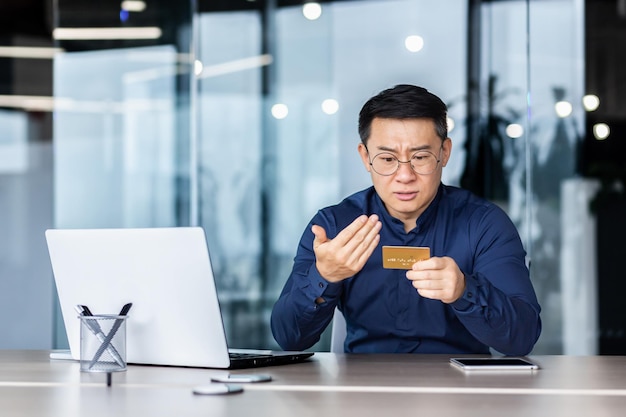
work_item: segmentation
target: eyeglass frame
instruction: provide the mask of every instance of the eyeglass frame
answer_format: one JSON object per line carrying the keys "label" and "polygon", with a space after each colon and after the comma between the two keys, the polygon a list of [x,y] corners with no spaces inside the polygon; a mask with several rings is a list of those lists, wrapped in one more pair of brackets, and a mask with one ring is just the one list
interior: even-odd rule
{"label": "eyeglass frame", "polygon": [[[401,163],[402,164],[408,163],[411,169],[415,174],[420,175],[430,175],[436,171],[441,161],[441,156],[437,157],[434,153],[428,150],[419,150],[413,153],[407,161],[402,161],[396,156],[392,153],[388,151],[379,152],[372,158],[368,148],[364,145],[366,150],[368,154],[369,163],[373,170],[375,172],[379,175],[384,176],[391,176],[396,174],[399,171]],[[434,168],[431,172],[427,173],[421,173],[417,172],[411,162],[414,156],[421,152],[426,152],[432,154],[436,159],[436,164]],[[394,172],[387,174],[382,174],[377,171],[376,170],[373,165],[373,160],[381,154],[388,154],[394,157],[397,162],[397,166]],[[440,155],[443,148],[443,144],[442,144],[439,151]]]}

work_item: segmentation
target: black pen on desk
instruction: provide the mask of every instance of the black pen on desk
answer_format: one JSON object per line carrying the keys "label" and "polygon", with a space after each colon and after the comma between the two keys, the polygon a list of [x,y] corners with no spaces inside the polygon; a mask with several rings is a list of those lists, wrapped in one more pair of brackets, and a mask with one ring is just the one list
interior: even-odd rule
{"label": "black pen on desk", "polygon": [[[110,344],[117,331],[124,321],[124,319],[116,319],[110,331],[95,354],[89,366],[90,369],[95,365],[102,354],[107,348]],[[123,306],[118,316],[127,316],[128,312],[132,306],[132,303],[128,303]]]}
{"label": "black pen on desk", "polygon": [[[98,340],[102,343],[106,340],[106,336],[98,323],[96,319],[84,319],[85,323],[91,332],[95,335]],[[124,360],[114,346],[110,345],[106,347],[106,349],[120,366],[124,366]],[[80,316],[86,317],[93,316],[93,315],[88,307],[84,305],[78,305],[74,308]]]}

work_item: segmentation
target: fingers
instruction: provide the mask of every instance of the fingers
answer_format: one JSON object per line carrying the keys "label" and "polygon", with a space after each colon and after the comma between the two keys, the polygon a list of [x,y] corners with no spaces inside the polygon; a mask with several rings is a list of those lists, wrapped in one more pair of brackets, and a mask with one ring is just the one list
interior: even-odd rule
{"label": "fingers", "polygon": [[406,274],[407,279],[411,280],[413,286],[418,292],[422,296],[426,298],[437,299],[445,303],[450,303],[455,301],[462,296],[465,289],[465,280],[464,276],[453,259],[448,257],[438,258],[434,257],[427,260],[416,262],[410,270]]}
{"label": "fingers", "polygon": [[378,219],[378,215],[373,215],[368,218],[359,218],[340,233],[341,237],[337,243],[342,243],[342,239],[352,234],[349,240],[344,243],[339,251],[347,260],[348,264],[352,264],[356,268],[361,269],[367,261],[379,243],[380,237],[379,233],[381,228],[381,223]]}
{"label": "fingers", "polygon": [[335,239],[336,243],[341,246],[346,246],[350,245],[355,246],[366,240],[372,229],[376,228],[380,231],[380,222],[377,215],[372,215],[368,217],[365,215],[361,215],[337,235]]}
{"label": "fingers", "polygon": [[328,239],[326,232],[322,227],[315,225],[311,230],[315,236],[314,243],[314,249],[316,257],[316,265],[321,275],[329,281],[337,281],[351,276],[361,270],[375,249],[380,240],[379,232],[382,226],[377,215],[368,216],[361,215],[332,239]]}
{"label": "fingers", "polygon": [[446,266],[445,258],[435,257],[431,257],[431,258],[423,260],[418,261],[413,264],[411,270],[418,271],[424,271],[431,270],[444,269]]}
{"label": "fingers", "polygon": [[361,216],[340,232],[331,242],[335,254],[347,263],[358,263],[362,267],[377,245],[380,239],[379,234],[381,227],[381,223],[377,215],[373,215],[368,218],[367,216]]}
{"label": "fingers", "polygon": [[320,225],[313,225],[311,229],[315,236],[314,247],[318,246],[322,243],[331,242],[333,247],[337,250],[345,249],[346,252],[353,252],[358,256],[369,251],[370,256],[379,239],[379,232],[381,228],[381,223],[377,215],[371,215],[369,218],[362,214],[344,229],[333,239],[328,239],[326,232]]}
{"label": "fingers", "polygon": [[358,263],[364,265],[379,244],[380,238],[379,232],[380,230],[380,223],[379,221],[377,227],[375,226],[370,229],[365,238],[361,243],[361,250],[355,252],[360,254]]}
{"label": "fingers", "polygon": [[325,242],[328,241],[327,235],[326,232],[324,228],[318,225],[313,225],[311,229],[312,232],[315,236],[314,243],[314,247],[316,247],[320,244]]}

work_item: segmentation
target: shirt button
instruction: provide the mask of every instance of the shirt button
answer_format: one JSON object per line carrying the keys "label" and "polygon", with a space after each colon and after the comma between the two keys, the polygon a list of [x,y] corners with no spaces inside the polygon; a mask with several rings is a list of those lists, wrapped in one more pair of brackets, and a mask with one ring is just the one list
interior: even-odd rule
{"label": "shirt button", "polygon": [[467,295],[468,298],[473,298],[473,294],[472,292],[468,292]]}
{"label": "shirt button", "polygon": [[319,287],[322,288],[324,288],[324,284],[323,283],[319,283]]}

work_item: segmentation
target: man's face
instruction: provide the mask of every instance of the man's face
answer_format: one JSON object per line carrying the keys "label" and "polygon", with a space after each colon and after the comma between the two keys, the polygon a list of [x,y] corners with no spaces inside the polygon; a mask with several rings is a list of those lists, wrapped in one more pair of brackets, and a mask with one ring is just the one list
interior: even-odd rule
{"label": "man's face", "polygon": [[[366,169],[370,172],[374,186],[390,214],[404,222],[406,231],[413,229],[417,219],[434,199],[441,180],[442,168],[448,161],[451,149],[451,139],[443,141],[436,133],[434,122],[430,119],[421,118],[417,119],[393,119],[375,118],[372,122],[370,135],[366,148],[361,142],[358,149]],[[378,154],[382,152],[391,154],[401,161],[409,161],[415,153],[421,151],[431,151],[440,161],[433,172],[429,174],[417,174],[408,163],[400,163],[397,171],[391,175],[385,176],[373,171],[370,161]]]}

